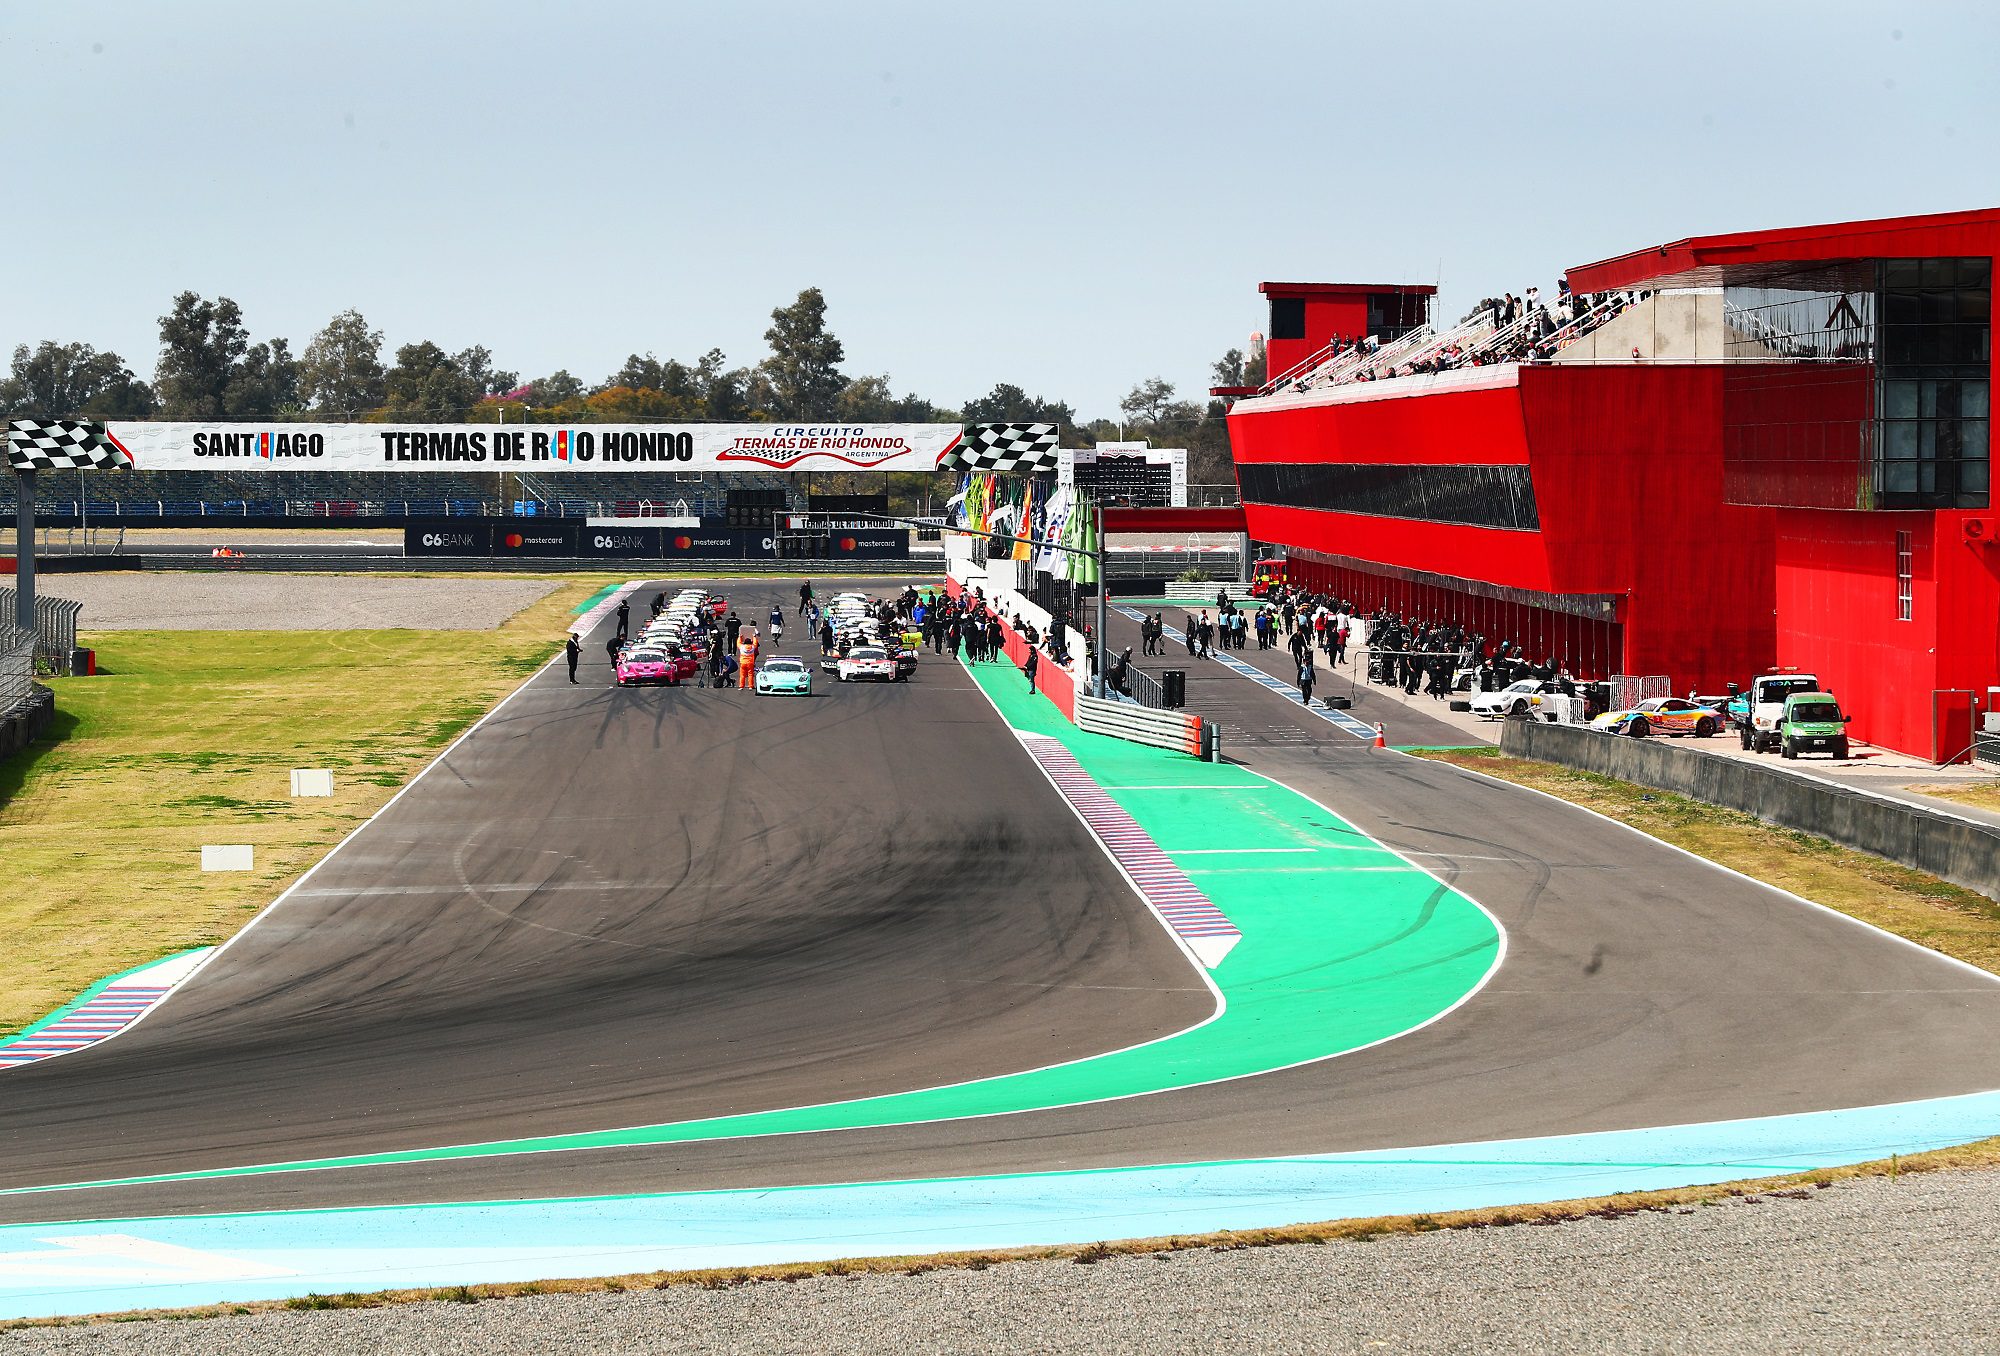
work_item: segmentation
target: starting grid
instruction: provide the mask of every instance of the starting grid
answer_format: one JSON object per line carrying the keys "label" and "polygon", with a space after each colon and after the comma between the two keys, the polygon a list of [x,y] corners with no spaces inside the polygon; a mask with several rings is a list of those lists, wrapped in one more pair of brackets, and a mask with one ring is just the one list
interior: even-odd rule
{"label": "starting grid", "polygon": [[[1224,652],[1212,653],[1211,660],[1281,696],[1297,702],[1300,695],[1298,688]],[[1344,711],[1304,706],[1303,710],[1355,737],[1372,741],[1377,733],[1373,727]],[[1129,619],[1136,621],[1144,620],[1147,613],[1110,602],[1110,607]],[[1178,643],[1186,644],[1185,632],[1163,624],[1163,636]]]}

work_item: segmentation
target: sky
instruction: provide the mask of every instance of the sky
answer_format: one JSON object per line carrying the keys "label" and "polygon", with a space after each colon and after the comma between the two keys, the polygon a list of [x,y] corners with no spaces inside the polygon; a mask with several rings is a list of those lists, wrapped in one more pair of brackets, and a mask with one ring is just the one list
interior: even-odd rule
{"label": "sky", "polygon": [[954,406],[1004,380],[1103,417],[1135,383],[1159,375],[1198,395],[1217,356],[1266,327],[1258,281],[1435,282],[1452,317],[1486,294],[1551,284],[1562,268],[1689,235],[1999,205],[2000,4],[1678,0],[1676,4],[1322,4],[793,2],[333,0],[310,4],[0,0],[0,176],[7,182],[0,345],[77,340],[114,350],[150,378],[159,317],[182,289],[239,301],[253,339],[288,336],[296,353],[335,312],[356,307],[396,344],[488,345],[502,368],[602,380],[632,351],[686,360],[719,346],[736,366],[761,359],[770,310],[819,285],[852,375],[888,373],[896,390]]}

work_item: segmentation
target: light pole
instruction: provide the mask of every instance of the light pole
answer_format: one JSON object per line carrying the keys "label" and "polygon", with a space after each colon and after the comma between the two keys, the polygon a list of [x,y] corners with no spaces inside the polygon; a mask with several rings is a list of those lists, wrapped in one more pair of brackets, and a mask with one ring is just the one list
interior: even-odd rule
{"label": "light pole", "polygon": [[32,470],[15,471],[17,485],[16,542],[16,579],[17,597],[16,626],[25,631],[36,631],[35,604],[35,476]]}
{"label": "light pole", "polygon": [[1106,636],[1107,590],[1103,503],[1101,498],[1093,498],[1093,505],[1095,534],[1093,543],[1095,548],[1094,571],[1096,578],[1096,642],[1097,659],[1095,681],[1095,696],[1101,700],[1106,699],[1106,680],[1108,661],[1108,642]]}

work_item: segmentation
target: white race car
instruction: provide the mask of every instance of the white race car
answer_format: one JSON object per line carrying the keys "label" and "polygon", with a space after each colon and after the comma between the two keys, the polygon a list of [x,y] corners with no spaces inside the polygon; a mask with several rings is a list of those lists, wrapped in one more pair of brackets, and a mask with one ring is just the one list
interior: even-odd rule
{"label": "white race car", "polygon": [[836,672],[839,682],[864,681],[894,682],[897,676],[897,665],[886,650],[875,646],[858,646],[836,661]]}
{"label": "white race car", "polygon": [[1551,721],[1558,719],[1552,709],[1547,712],[1541,710],[1544,697],[1556,691],[1554,684],[1532,679],[1521,679],[1496,691],[1472,693],[1469,704],[1471,713],[1489,719],[1536,716]]}

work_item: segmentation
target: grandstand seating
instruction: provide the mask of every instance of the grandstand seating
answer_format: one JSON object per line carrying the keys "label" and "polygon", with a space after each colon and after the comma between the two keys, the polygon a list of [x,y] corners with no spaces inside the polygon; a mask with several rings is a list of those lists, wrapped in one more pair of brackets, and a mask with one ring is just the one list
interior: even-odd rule
{"label": "grandstand seating", "polygon": [[[355,516],[424,517],[507,513],[519,502],[533,502],[537,516],[661,516],[685,503],[688,512],[708,520],[724,518],[730,490],[783,490],[791,509],[803,512],[806,494],[785,475],[769,472],[609,472],[578,476],[513,476],[504,493],[497,474],[370,472],[134,471],[90,474],[83,479],[66,474],[43,475],[37,483],[37,507],[42,513],[75,514],[80,506],[75,491],[84,489],[90,517],[138,519],[177,516]],[[0,508],[11,515],[15,502],[15,478],[0,475]]]}

